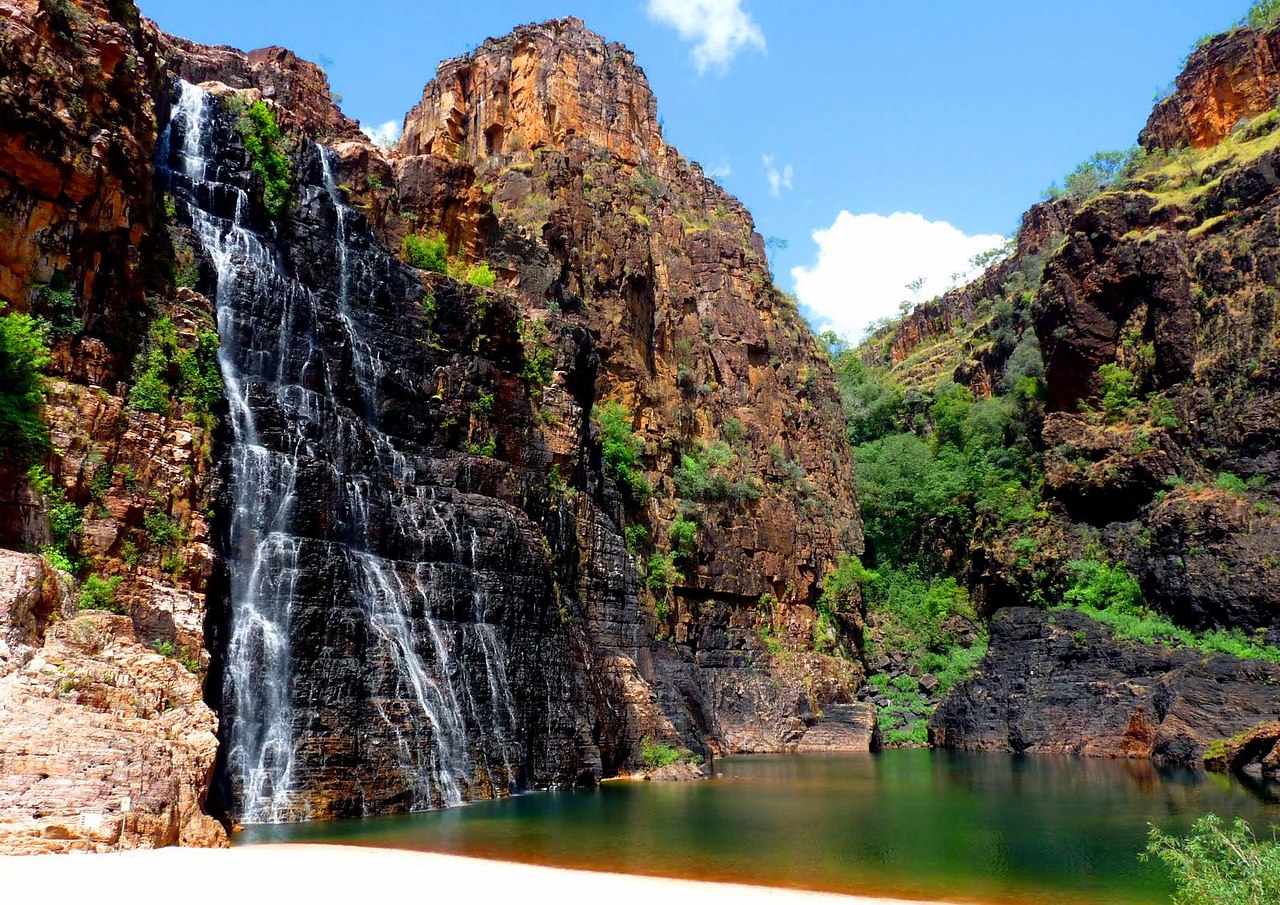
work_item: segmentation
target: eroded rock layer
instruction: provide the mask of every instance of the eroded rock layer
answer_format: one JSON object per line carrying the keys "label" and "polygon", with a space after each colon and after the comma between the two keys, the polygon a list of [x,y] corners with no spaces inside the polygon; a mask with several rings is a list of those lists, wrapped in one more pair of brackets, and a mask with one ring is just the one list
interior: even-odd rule
{"label": "eroded rock layer", "polygon": [[[839,554],[860,549],[848,451],[836,442],[842,415],[827,366],[790,300],[775,290],[748,212],[662,141],[653,95],[630,54],[569,19],[522,29],[440,69],[395,151],[375,147],[335,106],[322,70],[277,47],[246,54],[162,35],[128,3],[18,1],[2,8],[0,203],[13,240],[0,249],[0,299],[55,323],[45,487],[16,455],[3,459],[0,544],[49,548],[48,564],[28,555],[4,619],[0,809],[13,850],[221,843],[226,837],[205,812],[250,820],[366,814],[443,805],[523,789],[591,782],[641,767],[642,742],[705,756],[736,750],[865,749],[874,743],[874,719],[851,695],[862,682],[857,661],[813,652],[820,584]],[[247,146],[245,110],[256,103],[281,130],[290,173],[278,207]],[[625,492],[604,453],[594,410],[606,400],[623,405],[645,495]],[[426,273],[399,260],[407,236],[444,236],[450,275]],[[831,627],[827,645],[855,649],[857,619]],[[50,731],[71,725],[86,744],[55,746]],[[482,260],[495,285],[465,285]]]}

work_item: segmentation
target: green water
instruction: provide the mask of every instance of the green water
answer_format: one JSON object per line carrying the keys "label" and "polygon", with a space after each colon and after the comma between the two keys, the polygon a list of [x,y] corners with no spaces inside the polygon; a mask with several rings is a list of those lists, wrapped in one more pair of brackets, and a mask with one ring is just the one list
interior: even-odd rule
{"label": "green water", "polygon": [[1257,830],[1280,820],[1277,795],[1188,770],[1160,770],[1147,762],[943,753],[920,750],[857,756],[757,756],[718,760],[715,780],[690,784],[610,783],[593,791],[531,794],[444,811],[389,818],[247,828],[239,842],[322,842],[412,849],[580,868],[896,896],[1048,905],[1168,903],[1169,888],[1159,867],[1138,862],[1149,823],[1180,831],[1205,812],[1249,818]]}

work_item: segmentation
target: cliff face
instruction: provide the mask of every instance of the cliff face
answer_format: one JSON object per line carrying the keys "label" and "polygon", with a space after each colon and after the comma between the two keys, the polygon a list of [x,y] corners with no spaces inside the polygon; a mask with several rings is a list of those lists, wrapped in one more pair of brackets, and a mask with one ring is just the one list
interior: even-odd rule
{"label": "cliff face", "polygon": [[1230,134],[1241,120],[1269,111],[1276,106],[1280,82],[1280,31],[1274,28],[1263,32],[1252,29],[1239,29],[1213,38],[1193,52],[1171,95],[1156,106],[1139,140],[1144,147],[1174,148],[1186,145],[1201,148],[1213,146]]}
{"label": "cliff face", "polygon": [[[476,167],[478,185],[491,199],[501,228],[490,258],[506,268],[521,294],[537,304],[539,293],[580,299],[598,343],[602,366],[600,399],[618,399],[632,410],[645,447],[644,465],[656,492],[641,516],[659,542],[676,513],[680,490],[671,479],[682,457],[717,439],[736,446],[732,477],[754,483],[760,495],[733,508],[707,503],[696,566],[682,590],[750,599],[773,593],[783,605],[811,605],[820,579],[837,553],[860,547],[848,453],[826,442],[841,420],[827,364],[794,309],[770,284],[763,244],[746,210],[662,141],[654,98],[629,52],[588,32],[577,19],[519,29],[500,41],[485,42],[472,56],[446,63],[406,121],[401,154],[464,157]],[[535,274],[519,258],[520,244],[532,240],[552,259]]]}
{"label": "cliff face", "polygon": [[[977,531],[963,573],[988,614],[1038,598],[1058,605],[1071,582],[1069,562],[1104,556],[1136,578],[1144,605],[1188,631],[1232,631],[1274,644],[1280,637],[1278,562],[1276,392],[1278,192],[1273,34],[1241,30],[1214,40],[1192,56],[1175,95],[1158,107],[1142,139],[1149,152],[1110,186],[1036,206],[1027,214],[1015,252],[976,282],[921,308],[868,343],[866,360],[886,366],[910,387],[954,379],[980,396],[1010,392],[999,381],[1016,350],[1043,363],[1043,394],[1033,408],[1041,512],[1019,538]],[[936,742],[950,746],[1072,751],[1194,759],[1214,737],[1233,734],[1280,710],[1269,668],[1153,649],[1119,656],[1117,642],[1085,625],[1075,647],[1052,620],[1079,619],[1073,613],[1046,617],[1021,612],[995,615],[991,653],[973,682],[954,691],[935,716],[931,731]],[[1094,701],[1089,678],[1109,672],[1114,682],[1124,676],[1137,697]],[[1056,708],[1094,712],[1099,724],[1045,717]],[[1220,710],[1221,724],[1195,715],[1212,700]],[[1225,682],[1237,697],[1214,697]],[[1140,741],[1125,734],[1132,718]],[[1030,699],[1011,697],[1013,689],[1025,689]]]}
{"label": "cliff face", "polygon": [[[215,567],[207,517],[212,491],[209,425],[178,403],[141,412],[125,402],[132,362],[151,321],[167,314],[176,343],[188,348],[211,323],[209,302],[162,277],[171,253],[153,188],[151,163],[157,131],[153,89],[160,81],[155,32],[129,4],[83,2],[73,6],[22,2],[0,8],[0,224],[0,299],[9,311],[33,311],[51,323],[51,361],[43,418],[48,426],[48,487],[41,489],[25,475],[28,464],[12,449],[0,454],[0,547],[4,547],[0,631],[0,849],[7,851],[91,850],[173,843],[225,844],[224,830],[203,811],[216,751],[217,718],[201,697],[202,677],[210,661],[204,642],[205,595]],[[78,577],[96,596],[86,608],[82,584],[38,557],[11,550],[52,547],[79,562]]]}
{"label": "cliff face", "polygon": [[[853,695],[862,677],[856,661],[813,653],[815,636],[856,651],[858,617],[820,628],[816,597],[837,555],[860,548],[848,451],[832,441],[842,418],[828,368],[790,302],[773,288],[748,212],[662,142],[652,95],[629,53],[568,20],[526,28],[442,67],[393,152],[374,147],[333,104],[323,72],[278,47],[246,54],[162,35],[127,3],[27,4],[7,9],[1,98],[24,129],[0,129],[0,183],[8,232],[0,276],[8,309],[50,316],[68,286],[77,318],[57,335],[45,418],[54,488],[38,494],[14,455],[4,458],[3,546],[48,546],[59,499],[80,511],[83,527],[62,544],[71,561],[14,560],[25,579],[7,607],[0,699],[15,718],[0,735],[0,808],[17,850],[220,842],[225,836],[204,813],[216,753],[213,809],[237,819],[375,814],[594,780],[636,767],[645,739],[706,756],[733,750],[868,748],[875,726]],[[281,130],[289,171],[287,201],[274,211],[245,141],[245,108],[260,101]],[[621,428],[649,494],[620,487],[592,412],[609,400],[626,406]],[[446,236],[452,276],[417,270],[398,259],[407,235]],[[91,725],[93,742],[68,751],[48,732]],[[140,691],[127,709],[107,687],[126,676]],[[465,285],[480,259],[497,274],[494,287]],[[99,767],[127,760],[139,766],[125,777]],[[60,778],[41,798],[36,774]]]}

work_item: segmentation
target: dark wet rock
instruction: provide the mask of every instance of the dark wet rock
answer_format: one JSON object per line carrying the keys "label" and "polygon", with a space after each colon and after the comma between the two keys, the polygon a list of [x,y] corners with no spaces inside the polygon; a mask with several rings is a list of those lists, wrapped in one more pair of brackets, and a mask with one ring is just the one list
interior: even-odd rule
{"label": "dark wet rock", "polygon": [[941,748],[1151,758],[1196,765],[1213,740],[1229,737],[1263,720],[1280,718],[1280,665],[1116,640],[1108,629],[1075,611],[1050,612],[1010,607],[993,618],[990,648],[975,677],[952,688],[929,723],[930,740]]}

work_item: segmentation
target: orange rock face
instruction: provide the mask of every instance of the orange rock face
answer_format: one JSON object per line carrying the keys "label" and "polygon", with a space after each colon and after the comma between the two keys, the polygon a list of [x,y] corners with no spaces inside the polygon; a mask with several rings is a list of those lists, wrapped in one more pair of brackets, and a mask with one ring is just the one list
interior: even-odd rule
{"label": "orange rock face", "polygon": [[1176,92],[1156,106],[1140,139],[1142,146],[1169,148],[1190,145],[1198,148],[1211,147],[1227,136],[1241,119],[1258,115],[1275,108],[1280,92],[1280,28],[1262,32],[1251,29],[1240,29],[1214,38],[1191,56],[1184,71],[1178,78]]}
{"label": "orange rock face", "polygon": [[399,150],[408,155],[430,154],[474,160],[547,148],[562,148],[574,136],[597,146],[627,165],[661,167],[671,150],[663,143],[654,100],[643,71],[635,65],[633,53],[588,31],[580,19],[568,18],[520,28],[504,38],[487,40],[472,54],[445,62],[424,92],[423,101],[408,114]]}

